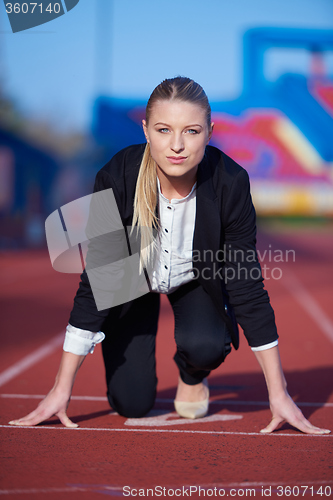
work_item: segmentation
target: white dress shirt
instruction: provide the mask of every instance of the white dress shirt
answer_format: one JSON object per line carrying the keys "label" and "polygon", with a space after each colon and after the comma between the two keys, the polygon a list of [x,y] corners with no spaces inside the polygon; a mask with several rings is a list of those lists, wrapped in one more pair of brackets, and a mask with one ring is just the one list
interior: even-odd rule
{"label": "white dress shirt", "polygon": [[151,278],[152,291],[165,294],[171,293],[181,286],[191,281],[194,277],[192,258],[192,250],[196,211],[196,183],[186,198],[168,200],[161,192],[159,183],[158,181],[159,193],[159,210],[160,230],[157,239],[157,253],[155,261],[155,266]]}
{"label": "white dress shirt", "polygon": [[[160,184],[158,179],[160,229],[157,241],[157,251],[154,268],[150,276],[151,280],[152,292],[167,294],[173,292],[179,287],[191,281],[194,277],[192,258],[193,239],[196,213],[196,183],[186,198],[167,200],[161,192]],[[80,355],[85,355],[93,352],[96,344],[101,342],[105,337],[104,332],[92,332],[69,325],[67,327],[63,350],[69,352]],[[254,352],[271,348],[278,344],[278,340],[258,347],[250,347]]]}

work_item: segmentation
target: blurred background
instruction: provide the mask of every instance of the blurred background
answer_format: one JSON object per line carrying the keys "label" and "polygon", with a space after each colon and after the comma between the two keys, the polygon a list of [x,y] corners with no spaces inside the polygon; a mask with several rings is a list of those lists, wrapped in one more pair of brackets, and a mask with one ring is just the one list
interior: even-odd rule
{"label": "blurred background", "polygon": [[42,248],[46,245],[44,224],[47,216],[62,205],[91,192],[95,174],[117,151],[130,144],[144,142],[141,124],[147,100],[153,88],[165,78],[182,75],[191,77],[203,86],[211,102],[215,126],[212,144],[222,149],[249,172],[255,206],[260,217],[310,219],[319,223],[332,221],[333,211],[333,0],[234,0],[169,0],[163,3],[152,0],[81,0],[73,9],[49,23],[17,33],[12,32],[3,2],[0,6],[0,249]]}

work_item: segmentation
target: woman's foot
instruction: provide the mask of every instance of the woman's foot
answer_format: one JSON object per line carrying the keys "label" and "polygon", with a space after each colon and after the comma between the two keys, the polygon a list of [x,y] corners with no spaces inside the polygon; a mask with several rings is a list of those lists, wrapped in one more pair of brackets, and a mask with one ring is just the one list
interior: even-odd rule
{"label": "woman's foot", "polygon": [[209,397],[209,393],[208,384],[205,378],[201,384],[191,385],[185,384],[179,377],[179,380],[176,397],[174,403],[176,411],[182,417],[194,419],[203,417],[208,413]]}
{"label": "woman's foot", "polygon": [[179,376],[178,386],[175,401],[195,402],[207,399],[208,393],[209,393],[208,388],[208,383],[206,378],[200,383],[195,385],[191,385],[185,384]]}

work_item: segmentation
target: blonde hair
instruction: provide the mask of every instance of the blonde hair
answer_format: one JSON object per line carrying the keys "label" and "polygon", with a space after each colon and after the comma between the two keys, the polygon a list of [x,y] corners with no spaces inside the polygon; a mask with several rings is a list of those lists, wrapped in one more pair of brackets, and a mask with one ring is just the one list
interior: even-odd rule
{"label": "blonde hair", "polygon": [[[159,221],[156,213],[157,201],[157,182],[156,163],[151,155],[149,142],[147,143],[144,152],[139,171],[136,187],[134,202],[134,212],[132,224],[132,233],[135,225],[140,232],[141,238],[141,269],[151,263],[153,254],[156,247],[156,243],[153,234],[155,228],[156,232],[159,228]],[[146,124],[148,125],[152,109],[155,103],[162,100],[176,100],[193,103],[199,105],[206,111],[208,128],[211,124],[211,108],[207,97],[202,87],[197,83],[189,78],[179,76],[171,79],[166,79],[157,86],[153,91],[148,101],[146,108]]]}

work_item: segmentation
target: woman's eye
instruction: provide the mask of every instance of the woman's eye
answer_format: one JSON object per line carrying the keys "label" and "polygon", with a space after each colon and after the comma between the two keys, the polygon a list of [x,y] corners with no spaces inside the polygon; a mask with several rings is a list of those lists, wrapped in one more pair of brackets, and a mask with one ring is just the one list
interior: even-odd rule
{"label": "woman's eye", "polygon": [[158,131],[162,133],[166,133],[170,130],[167,128],[162,128],[158,130]]}
{"label": "woman's eye", "polygon": [[199,132],[197,130],[193,129],[189,129],[188,132],[188,133],[193,134],[198,134]]}

